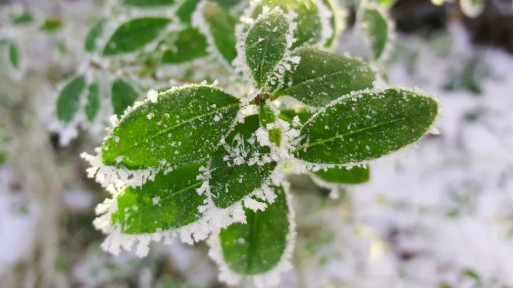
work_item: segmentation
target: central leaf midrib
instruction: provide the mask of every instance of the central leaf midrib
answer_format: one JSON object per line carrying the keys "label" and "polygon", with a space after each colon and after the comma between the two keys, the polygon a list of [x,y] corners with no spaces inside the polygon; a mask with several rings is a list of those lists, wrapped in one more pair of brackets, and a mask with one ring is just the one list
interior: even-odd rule
{"label": "central leaf midrib", "polygon": [[[203,117],[209,116],[228,109],[239,105],[239,103],[234,103],[236,104],[231,104],[227,106],[221,107],[220,108],[191,118],[174,126],[163,129],[147,138],[139,141],[137,143],[141,141],[148,140],[150,140],[159,136],[165,133],[167,133],[175,129],[190,123]],[[134,143],[130,145],[123,149],[118,149],[119,153],[116,154],[120,155],[126,152],[135,146],[136,142],[134,140]]]}
{"label": "central leaf midrib", "polygon": [[346,133],[339,135],[334,136],[320,141],[309,143],[308,145],[304,145],[294,150],[292,153],[295,154],[300,151],[304,149],[312,147],[339,139],[342,137],[350,136],[359,133],[363,132],[383,126],[395,123],[396,122],[407,119],[405,118],[407,117],[402,117],[394,119],[393,119],[389,121],[383,122],[366,127]]}
{"label": "central leaf midrib", "polygon": [[[159,204],[164,202],[191,189],[198,187],[203,183],[203,181],[199,181],[187,187],[170,194],[164,197],[160,200]],[[137,210],[133,212],[130,216],[136,215],[142,212],[142,211],[146,211],[148,209],[153,208],[157,205],[150,205],[152,206],[147,206]]]}

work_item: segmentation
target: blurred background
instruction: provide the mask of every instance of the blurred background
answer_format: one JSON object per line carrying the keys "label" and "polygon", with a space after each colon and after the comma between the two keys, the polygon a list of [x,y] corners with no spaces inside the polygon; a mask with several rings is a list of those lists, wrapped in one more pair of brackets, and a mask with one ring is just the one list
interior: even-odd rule
{"label": "blurred background", "polygon": [[[328,191],[315,185],[307,175],[291,177],[297,220],[298,239],[294,257],[294,269],[283,275],[280,287],[435,287],[439,288],[480,287],[513,287],[513,0],[486,0],[480,12],[471,16],[457,1],[399,0],[388,10],[396,32],[390,56],[384,64],[390,84],[418,88],[438,95],[442,103],[442,114],[437,125],[441,135],[430,136],[400,159],[382,159],[372,164],[370,182],[360,185],[341,187],[338,200],[330,199]],[[207,255],[207,246],[203,243],[191,246],[175,243],[171,245],[152,244],[151,254],[142,260],[126,252],[117,257],[104,253],[99,246],[104,236],[92,226],[95,206],[108,196],[98,184],[86,177],[87,164],[78,155],[84,151],[91,153],[103,138],[83,129],[68,133],[55,132],[53,111],[57,95],[64,82],[79,69],[84,58],[83,40],[92,24],[105,9],[105,1],[69,0],[0,0],[0,287],[225,287],[217,279],[217,269]],[[338,52],[362,57],[362,40],[353,27],[357,1],[339,0],[341,6],[348,8],[347,28],[341,37]],[[17,42],[18,64],[13,66],[10,41]]]}

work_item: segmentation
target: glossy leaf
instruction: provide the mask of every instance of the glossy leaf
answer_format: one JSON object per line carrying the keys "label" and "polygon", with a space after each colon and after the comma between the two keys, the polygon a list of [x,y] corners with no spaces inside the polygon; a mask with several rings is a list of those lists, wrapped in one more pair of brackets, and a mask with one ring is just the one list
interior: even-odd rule
{"label": "glossy leaf", "polygon": [[176,14],[182,23],[189,24],[191,24],[191,18],[192,14],[195,10],[200,0],[185,0],[179,7],[176,12]]}
{"label": "glossy leaf", "polygon": [[285,12],[294,11],[297,15],[295,22],[298,24],[294,34],[296,41],[293,45],[292,48],[300,47],[306,44],[316,44],[322,39],[322,27],[319,15],[319,10],[314,0],[262,0],[260,6],[255,10],[254,17],[262,12],[262,7],[266,6],[271,7],[280,7]]}
{"label": "glossy leaf", "polygon": [[102,20],[97,21],[95,25],[91,27],[86,37],[84,45],[84,50],[88,52],[92,52],[97,49],[96,48],[96,44],[98,39],[103,33],[104,26],[106,22],[106,20],[104,19],[100,19]]}
{"label": "glossy leaf", "polygon": [[288,205],[283,187],[274,187],[277,197],[273,203],[269,205],[264,211],[255,212],[249,209],[245,209],[247,224],[237,223],[232,225],[225,229],[222,229],[219,236],[224,260],[230,269],[239,274],[244,275],[251,275],[262,274],[275,268],[284,254],[287,244],[287,235],[289,232]]}
{"label": "glossy leaf", "polygon": [[327,52],[306,48],[298,50],[295,54],[301,58],[300,62],[295,70],[287,71],[284,76],[284,86],[274,93],[275,97],[282,95],[289,95],[306,104],[316,107],[321,107],[340,97],[353,91],[361,90],[372,87],[376,76],[369,66],[359,60],[342,56]]}
{"label": "glossy leaf", "polygon": [[362,18],[360,23],[361,29],[371,49],[372,53],[374,59],[379,59],[382,55],[385,50],[389,36],[389,24],[385,16],[380,9],[374,5],[363,4],[362,8],[361,16]]}
{"label": "glossy leaf", "polygon": [[[254,140],[254,133],[259,127],[258,115],[253,115],[245,118],[244,123],[237,124],[232,132],[226,138],[226,142],[230,150],[240,148],[243,152],[240,153],[243,164],[238,165],[234,164],[237,160],[233,159],[223,146],[219,147],[217,151],[213,153],[210,165],[211,175],[209,182],[214,203],[217,207],[226,208],[239,201],[251,193],[256,189],[260,188],[264,182],[270,175],[274,169],[275,165],[268,163],[264,165],[255,164],[251,165],[248,164],[249,160],[257,153],[270,153],[269,147],[259,147],[257,143],[250,141],[250,137]],[[235,140],[236,136],[240,141]]]}
{"label": "glossy leaf", "polygon": [[346,184],[359,184],[364,183],[368,181],[370,177],[370,170],[368,166],[362,167],[356,166],[349,169],[344,167],[338,168],[329,168],[325,170],[321,169],[321,170],[315,172],[311,172],[314,176],[324,181],[329,183]]}
{"label": "glossy leaf", "polygon": [[115,115],[121,116],[127,107],[131,106],[135,102],[139,96],[135,89],[127,82],[121,79],[116,79],[112,85],[111,96],[111,101],[114,111]]}
{"label": "glossy leaf", "polygon": [[287,36],[289,27],[289,23],[284,14],[275,10],[262,16],[257,21],[249,30],[245,43],[246,62],[253,76],[258,88],[260,88],[265,85],[278,62],[282,59],[287,49]]}
{"label": "glossy leaf", "polygon": [[89,121],[89,122],[93,122],[99,110],[100,106],[99,91],[99,87],[98,83],[94,83],[90,85],[89,84],[88,90],[87,103],[85,107],[86,116]]}
{"label": "glossy leaf", "polygon": [[57,101],[56,113],[58,119],[63,122],[68,123],[73,119],[78,109],[79,105],[80,97],[85,87],[85,80],[84,76],[78,76],[70,81],[60,92]]}
{"label": "glossy leaf", "polygon": [[417,91],[394,88],[390,88],[385,90],[372,92],[363,92],[343,97],[313,116],[311,120],[302,127],[300,133],[304,138],[301,145],[292,153],[298,158],[311,163],[326,164],[341,164],[354,163],[377,158],[397,150],[420,139],[427,131],[433,122],[438,112],[437,102],[432,98],[420,95]]}
{"label": "glossy leaf", "polygon": [[197,29],[193,28],[186,28],[178,33],[176,40],[172,44],[174,47],[165,51],[163,57],[163,63],[181,63],[193,60],[199,58],[204,57],[208,55],[207,50],[207,41],[204,35],[201,34]]}
{"label": "glossy leaf", "polygon": [[8,49],[9,61],[12,67],[16,69],[18,69],[20,66],[20,57],[19,48],[15,41],[9,41],[8,44]]}
{"label": "glossy leaf", "polygon": [[140,7],[144,7],[149,8],[154,7],[165,6],[174,4],[175,0],[124,0],[123,3],[124,5]]}
{"label": "glossy leaf", "polygon": [[118,27],[105,46],[103,53],[104,55],[109,56],[132,52],[142,48],[152,41],[155,40],[171,21],[169,18],[159,18],[147,17],[145,18],[138,18],[125,23]]}
{"label": "glossy leaf", "polygon": [[171,165],[179,163],[188,162],[203,158],[210,154],[230,127],[237,113],[240,104],[238,99],[214,87],[208,86],[188,86],[160,93],[157,103],[149,101],[136,108],[123,118],[108,137],[102,148],[102,158],[104,163],[108,165],[121,165],[131,169],[137,169],[143,167],[159,167],[165,164]]}
{"label": "glossy leaf", "polygon": [[202,12],[213,40],[216,48],[224,59],[230,64],[237,55],[236,49],[235,26],[237,22],[237,19],[216,3],[207,2]]}
{"label": "glossy leaf", "polygon": [[182,165],[167,173],[161,172],[155,176],[155,181],[148,181],[140,187],[136,188],[127,187],[121,196],[117,196],[117,201],[118,211],[112,214],[112,222],[117,223],[121,225],[121,232],[131,234],[153,233],[181,227],[196,221],[202,216],[197,207],[204,205],[205,195],[200,195],[195,191],[204,182],[196,179],[200,173],[199,168],[206,163],[201,162]]}

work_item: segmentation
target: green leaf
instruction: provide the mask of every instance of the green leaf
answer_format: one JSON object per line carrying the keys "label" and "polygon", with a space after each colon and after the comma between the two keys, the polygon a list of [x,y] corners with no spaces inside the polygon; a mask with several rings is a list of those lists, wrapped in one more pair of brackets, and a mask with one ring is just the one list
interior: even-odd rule
{"label": "green leaf", "polygon": [[44,23],[40,26],[40,30],[46,32],[54,32],[58,30],[62,27],[62,19],[60,18],[47,18]]}
{"label": "green leaf", "polygon": [[376,76],[369,66],[358,60],[322,51],[306,48],[297,50],[295,54],[301,58],[300,62],[295,70],[287,71],[284,76],[284,86],[274,93],[275,98],[282,95],[289,95],[306,104],[316,107],[322,107],[334,100],[353,91],[361,90],[372,87]]}
{"label": "green leaf", "polygon": [[235,26],[238,21],[235,17],[231,15],[228,11],[217,4],[210,2],[206,2],[202,12],[210,33],[213,39],[214,45],[224,59],[229,63],[233,61],[237,54],[236,47]]}
{"label": "green leaf", "polygon": [[[299,107],[295,109],[288,109],[280,110],[280,114],[277,116],[281,119],[288,122],[297,128],[298,126],[300,127],[306,123],[312,116],[313,114],[310,109],[311,108],[305,107]],[[295,123],[293,118],[297,116],[299,120],[299,123]]]}
{"label": "green leaf", "polygon": [[318,43],[322,37],[322,27],[319,15],[319,10],[314,0],[262,0],[260,5],[256,8],[253,16],[255,16],[262,13],[262,7],[266,6],[271,7],[280,7],[285,13],[292,11],[298,14],[295,22],[298,24],[294,34],[296,41],[291,48],[296,48],[308,44],[313,45]]}
{"label": "green leaf", "polygon": [[387,7],[391,7],[394,4],[395,0],[379,0],[379,2]]}
{"label": "green leaf", "polygon": [[203,162],[186,164],[177,167],[167,174],[161,172],[156,175],[154,181],[149,180],[139,188],[126,188],[123,194],[117,197],[117,201],[118,211],[112,214],[112,222],[121,224],[121,232],[129,234],[134,234],[153,233],[181,227],[196,221],[202,216],[197,207],[204,205],[205,195],[200,195],[195,191],[204,182],[196,179],[200,173],[199,168],[206,164]]}
{"label": "green leaf", "polygon": [[57,101],[57,105],[56,110],[57,118],[61,121],[66,123],[70,123],[78,109],[80,97],[85,87],[85,76],[78,76],[70,81],[60,92]]}
{"label": "green leaf", "polygon": [[229,10],[229,9],[233,8],[237,5],[243,1],[241,0],[209,0],[218,4],[225,9]]}
{"label": "green leaf", "polygon": [[280,128],[277,128],[267,129],[267,125],[270,124],[275,123],[277,118],[272,108],[267,105],[267,104],[264,103],[260,105],[259,110],[259,118],[260,124],[264,129],[268,130],[270,142],[274,143],[279,147],[281,143],[281,132],[282,132]]}
{"label": "green leaf", "polygon": [[204,57],[208,55],[207,50],[207,41],[204,35],[200,33],[197,29],[189,27],[179,32],[176,39],[172,45],[174,45],[173,49],[169,49],[164,52],[163,59],[163,63],[181,63],[193,60],[199,58]]}
{"label": "green leaf", "polygon": [[370,177],[370,170],[368,166],[362,167],[356,166],[349,169],[344,167],[338,168],[329,168],[325,170],[321,169],[321,170],[315,172],[311,172],[314,176],[319,178],[324,181],[329,183],[348,184],[357,184],[364,183],[368,181]]}
{"label": "green leaf", "polygon": [[18,15],[9,15],[9,18],[12,24],[17,25],[23,25],[31,23],[33,21],[33,17],[31,13],[24,11],[24,12]]}
{"label": "green leaf", "polygon": [[389,36],[389,24],[386,17],[379,8],[375,5],[364,4],[361,8],[362,9],[361,14],[362,18],[360,24],[361,30],[366,38],[368,42],[372,52],[374,59],[379,59],[383,54],[385,50]]}
{"label": "green leaf", "polygon": [[237,223],[231,225],[225,229],[222,229],[219,236],[224,260],[230,269],[241,275],[251,275],[262,274],[275,268],[284,254],[287,246],[287,236],[289,232],[288,205],[285,193],[282,187],[273,187],[277,197],[272,205],[271,203],[264,211],[255,212],[249,209],[245,209],[247,224]]}
{"label": "green leaf", "polygon": [[87,118],[89,122],[93,122],[98,112],[100,107],[99,94],[99,87],[98,83],[94,83],[90,85],[89,84],[88,90],[87,103],[85,107],[85,110]]}
{"label": "green leaf", "polygon": [[10,63],[13,68],[18,69],[20,66],[20,55],[18,45],[13,41],[9,41],[8,44],[8,49],[9,59]]}
{"label": "green leaf", "polygon": [[330,37],[328,38],[324,44],[324,47],[328,48],[333,46],[337,36],[337,32],[338,28],[337,25],[336,16],[337,16],[335,11],[336,9],[336,4],[334,3],[330,0],[322,0],[322,4],[324,4],[327,9],[330,10],[331,14],[328,21],[331,29],[332,29],[332,33]]}
{"label": "green leaf", "polygon": [[275,164],[268,163],[264,165],[253,164],[249,165],[249,161],[256,153],[267,154],[270,152],[269,147],[259,147],[257,143],[250,143],[250,138],[254,138],[254,133],[259,127],[258,115],[253,115],[245,118],[244,123],[240,123],[235,126],[233,131],[229,133],[225,140],[230,150],[242,148],[245,154],[241,153],[244,163],[237,165],[235,163],[234,157],[230,155],[224,146],[219,147],[212,155],[210,164],[211,176],[209,180],[213,201],[216,206],[222,208],[226,208],[241,200],[246,196],[250,194],[256,189],[259,189],[275,168]]}
{"label": "green leaf", "polygon": [[102,20],[97,21],[95,25],[90,29],[86,37],[84,45],[84,50],[88,52],[93,52],[96,48],[96,43],[98,39],[103,33],[104,26],[106,22],[106,20],[104,19],[100,19]]}
{"label": "green leaf", "polygon": [[289,27],[289,23],[285,16],[281,11],[274,10],[271,12],[261,16],[253,26],[249,30],[245,43],[246,62],[253,76],[258,88],[260,88],[265,85],[278,62],[282,59],[287,49],[287,36]]}
{"label": "green leaf", "polygon": [[293,153],[297,158],[311,163],[340,165],[374,159],[390,153],[416,141],[424,135],[435,119],[438,112],[438,106],[436,101],[415,91],[396,88],[391,88],[381,91],[357,93],[343,97],[315,115],[301,128],[300,135],[304,137],[301,144]]}
{"label": "green leaf", "polygon": [[116,79],[112,85],[111,96],[111,101],[114,111],[115,115],[121,116],[127,107],[131,106],[135,102],[139,96],[133,87],[127,82],[121,79]]}
{"label": "green leaf", "polygon": [[132,6],[149,8],[154,7],[171,5],[174,4],[175,0],[124,0],[123,4],[125,5]]}
{"label": "green leaf", "polygon": [[147,17],[143,18],[138,18],[125,23],[118,27],[105,46],[102,55],[109,56],[132,52],[142,48],[157,38],[159,35],[171,21],[169,18],[158,18]]}
{"label": "green leaf", "polygon": [[102,158],[104,163],[108,165],[121,165],[130,169],[137,169],[143,167],[159,167],[165,164],[171,165],[203,158],[210,154],[230,127],[239,109],[240,103],[238,99],[214,87],[208,86],[187,86],[170,90],[160,94],[157,103],[149,101],[139,106],[123,118],[108,137],[102,148]]}
{"label": "green leaf", "polygon": [[182,23],[189,24],[191,24],[191,18],[192,14],[195,10],[200,0],[185,0],[179,7],[176,12],[176,14]]}

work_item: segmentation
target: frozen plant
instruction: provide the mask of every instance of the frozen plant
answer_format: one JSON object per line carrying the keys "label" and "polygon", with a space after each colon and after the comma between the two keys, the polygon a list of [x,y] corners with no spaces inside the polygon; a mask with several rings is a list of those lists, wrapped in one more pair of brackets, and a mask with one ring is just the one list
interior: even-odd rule
{"label": "frozen plant", "polygon": [[[280,273],[291,267],[290,261],[295,239],[294,215],[286,175],[293,173],[311,173],[318,182],[328,186],[338,183],[359,183],[368,177],[368,162],[393,153],[416,142],[426,133],[437,131],[432,127],[438,113],[438,100],[421,91],[397,87],[386,87],[371,66],[360,60],[327,51],[337,40],[339,30],[336,19],[337,8],[331,1],[311,0],[264,0],[236,3],[231,21],[217,15],[232,15],[223,6],[227,1],[183,1],[192,5],[190,23],[205,35],[209,53],[221,61],[232,75],[220,82],[182,85],[159,91],[149,90],[146,99],[135,102],[134,90],[120,89],[112,100],[117,115],[112,116],[109,132],[95,155],[81,154],[92,166],[86,171],[111,193],[112,197],[96,207],[98,217],[93,224],[108,235],[101,247],[117,255],[122,249],[135,249],[138,256],[147,256],[151,240],[168,242],[177,237],[189,245],[206,239],[210,247],[209,255],[219,265],[220,279],[230,284],[248,281],[262,287],[278,283]],[[171,21],[143,18],[122,25],[114,31],[102,54],[119,54],[145,47],[145,43],[135,43],[130,40],[134,31],[158,25],[165,26]],[[64,112],[76,111],[81,98],[72,91],[85,89],[87,77],[74,79],[61,93],[77,97],[60,97],[57,108]],[[389,37],[372,33],[389,33],[380,24],[364,24],[374,61],[382,55]],[[374,21],[381,10],[366,14],[367,21]],[[126,0],[133,4],[175,2]],[[231,89],[228,80],[238,83],[237,89]]]}

